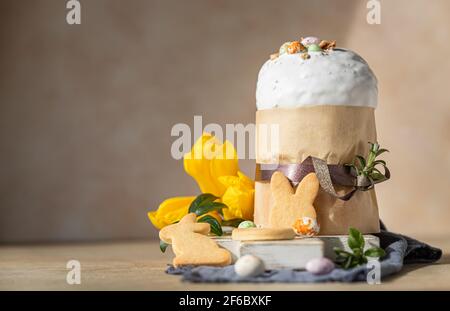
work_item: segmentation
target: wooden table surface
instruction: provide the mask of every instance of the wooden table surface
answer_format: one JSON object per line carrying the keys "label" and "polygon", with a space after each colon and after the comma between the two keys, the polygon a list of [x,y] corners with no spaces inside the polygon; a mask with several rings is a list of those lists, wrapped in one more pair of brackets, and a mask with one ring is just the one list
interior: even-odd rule
{"label": "wooden table surface", "polygon": [[[426,242],[443,249],[444,254],[439,262],[431,265],[408,265],[397,275],[383,279],[381,285],[369,285],[365,283],[354,283],[350,284],[336,283],[306,284],[254,284],[250,283],[204,284],[181,282],[179,276],[167,275],[164,271],[167,263],[171,261],[172,254],[169,248],[165,255],[160,252],[158,243],[154,241],[141,241],[77,244],[29,245],[6,245],[0,246],[0,290],[450,290],[450,237],[426,238]],[[71,258],[79,261],[81,265],[81,285],[68,285],[66,281],[67,272],[66,265]]]}

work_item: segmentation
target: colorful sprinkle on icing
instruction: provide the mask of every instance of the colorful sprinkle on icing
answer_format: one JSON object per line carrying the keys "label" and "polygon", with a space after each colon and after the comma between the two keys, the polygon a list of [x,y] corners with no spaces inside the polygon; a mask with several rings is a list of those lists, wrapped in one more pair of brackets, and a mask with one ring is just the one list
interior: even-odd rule
{"label": "colorful sprinkle on icing", "polygon": [[270,59],[273,60],[284,54],[299,54],[305,60],[311,57],[307,52],[322,52],[326,54],[333,49],[336,45],[336,41],[319,40],[319,38],[310,36],[311,37],[302,38],[298,41],[291,41],[283,43],[280,48],[278,53],[274,53],[270,55]]}
{"label": "colorful sprinkle on icing", "polygon": [[322,51],[322,50],[318,44],[312,44],[308,46],[308,52],[318,52]]}

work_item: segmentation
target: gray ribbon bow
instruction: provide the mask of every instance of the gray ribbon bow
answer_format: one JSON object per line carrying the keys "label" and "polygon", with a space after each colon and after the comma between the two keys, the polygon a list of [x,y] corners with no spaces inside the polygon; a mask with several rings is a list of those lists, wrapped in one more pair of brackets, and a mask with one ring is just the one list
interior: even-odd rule
{"label": "gray ribbon bow", "polygon": [[[374,180],[367,176],[363,175],[357,175],[355,170],[346,165],[329,165],[323,160],[315,157],[309,156],[302,163],[290,164],[257,164],[256,173],[256,181],[268,181],[276,170],[283,173],[291,182],[295,186],[308,174],[312,172],[316,173],[320,184],[324,191],[334,197],[344,201],[348,201],[353,196],[356,191],[366,191],[372,189],[375,184],[382,182],[390,178],[390,171],[385,167],[385,174],[383,179]],[[343,195],[339,195],[334,188],[334,184],[344,186],[351,187],[351,190]]]}

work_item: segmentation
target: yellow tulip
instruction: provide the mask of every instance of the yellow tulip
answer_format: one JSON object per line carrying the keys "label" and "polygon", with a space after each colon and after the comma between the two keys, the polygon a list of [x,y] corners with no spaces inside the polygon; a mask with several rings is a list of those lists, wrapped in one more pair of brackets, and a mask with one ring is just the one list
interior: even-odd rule
{"label": "yellow tulip", "polygon": [[153,225],[157,228],[160,229],[168,225],[178,221],[184,216],[188,213],[189,206],[195,198],[194,196],[189,196],[185,197],[176,197],[167,199],[160,204],[157,211],[152,211],[148,213],[148,216]]}
{"label": "yellow tulip", "polygon": [[219,176],[230,175],[236,175],[238,168],[238,163],[237,152],[231,143],[227,141],[223,144],[216,139],[215,137],[208,133],[204,133],[195,143],[191,151],[184,156],[184,168],[187,173],[188,174],[195,179],[202,193],[210,193],[215,195],[221,197],[225,191],[225,187],[218,181]]}
{"label": "yellow tulip", "polygon": [[227,220],[238,218],[249,220],[253,220],[254,200],[254,184],[252,180],[239,171],[237,176],[223,176],[218,179],[227,187],[221,201],[229,207],[222,210],[226,221]]}
{"label": "yellow tulip", "polygon": [[214,142],[215,138],[209,134],[203,134],[195,143],[190,151],[184,157],[184,168],[187,174],[195,179],[202,193],[210,193],[220,197],[218,186],[214,181],[211,176],[210,168],[211,164],[211,160],[205,157],[206,148],[210,146],[214,146]]}
{"label": "yellow tulip", "polygon": [[230,142],[227,141],[223,144],[217,146],[217,156],[211,160],[210,168],[211,176],[214,181],[217,185],[217,188],[221,197],[225,193],[226,187],[218,180],[222,176],[236,175],[238,171],[238,164],[237,153],[233,146]]}
{"label": "yellow tulip", "polygon": [[219,181],[224,185],[227,187],[233,186],[237,186],[242,187],[249,189],[254,189],[254,181],[252,180],[240,171],[238,171],[236,176],[223,176],[219,177]]}
{"label": "yellow tulip", "polygon": [[[209,133],[204,133],[195,143],[190,152],[185,154],[183,162],[186,173],[192,177],[197,183],[202,193],[210,193],[220,198],[220,201],[229,207],[223,209],[224,219],[229,220],[237,218],[252,220],[253,216],[254,186],[254,182],[249,178],[239,171],[237,153],[232,144],[228,141],[222,143]],[[148,213],[149,219],[156,228],[160,229],[179,220],[188,213],[189,206],[195,198],[194,196],[188,196],[186,197],[176,197],[165,200],[160,205],[157,211],[152,211]],[[212,216],[222,223],[222,216],[216,211],[206,213]]]}

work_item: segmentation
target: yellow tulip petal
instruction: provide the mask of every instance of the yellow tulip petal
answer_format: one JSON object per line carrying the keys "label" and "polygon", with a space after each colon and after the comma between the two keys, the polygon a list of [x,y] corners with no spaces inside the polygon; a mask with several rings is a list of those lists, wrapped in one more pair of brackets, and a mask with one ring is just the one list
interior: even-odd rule
{"label": "yellow tulip petal", "polygon": [[243,218],[249,220],[253,220],[254,216],[254,191],[255,190],[245,191],[242,200],[241,211],[242,209]]}
{"label": "yellow tulip petal", "polygon": [[245,175],[245,174],[240,171],[238,171],[237,174],[242,185],[246,188],[250,189],[254,189],[254,181],[250,178]]}
{"label": "yellow tulip petal", "polygon": [[173,223],[179,220],[188,213],[188,210],[191,203],[195,198],[194,196],[189,196],[185,197],[176,197],[167,199],[160,204],[157,211],[148,212],[148,216],[153,225],[159,229],[163,227]]}
{"label": "yellow tulip petal", "polygon": [[249,190],[254,189],[254,181],[248,177],[240,171],[238,171],[237,174],[239,176],[221,176],[218,178],[222,185],[226,186],[227,187],[236,186],[240,188]]}
{"label": "yellow tulip petal", "polygon": [[253,220],[254,196],[254,190],[243,190],[238,187],[228,187],[222,198],[222,202],[228,206],[228,208],[223,209],[224,216],[225,220],[228,220],[236,218],[242,218],[248,220]]}
{"label": "yellow tulip petal", "polygon": [[238,162],[237,153],[233,146],[230,142],[226,141],[223,145],[217,145],[215,155],[211,162],[210,167],[210,171],[211,177],[217,188],[220,196],[225,192],[226,188],[218,179],[222,176],[236,175],[238,170]]}
{"label": "yellow tulip petal", "polygon": [[221,176],[218,178],[220,183],[226,187],[236,186],[239,185],[239,177],[235,176]]}
{"label": "yellow tulip petal", "polygon": [[165,226],[167,225],[161,219],[157,217],[157,212],[155,211],[150,211],[152,212],[148,212],[148,217],[152,223],[157,229],[161,229]]}
{"label": "yellow tulip petal", "polygon": [[211,175],[210,173],[211,161],[205,154],[211,153],[207,150],[215,149],[216,142],[215,137],[209,134],[205,133],[196,141],[190,152],[184,155],[184,168],[187,174],[191,176],[197,183],[202,193],[211,193],[217,196],[221,196],[221,192]]}
{"label": "yellow tulip petal", "polygon": [[157,214],[161,217],[162,217],[167,224],[171,224],[179,220],[188,213],[188,210],[191,203],[195,198],[196,197],[183,197],[175,201],[164,210],[168,210],[167,211],[163,213],[162,211]]}
{"label": "yellow tulip petal", "polygon": [[227,188],[219,181],[219,176],[230,175],[236,175],[238,171],[238,159],[236,150],[230,142],[226,141],[222,144],[213,136],[208,133],[204,133],[196,142],[190,152],[185,155],[184,160],[184,167],[186,172],[195,179],[200,189],[204,193],[211,193],[220,197]]}
{"label": "yellow tulip petal", "polygon": [[[174,197],[164,200],[159,206],[157,212],[158,216],[161,216],[168,213],[172,212],[172,211],[180,208],[184,208],[188,209],[189,206],[196,197],[194,196],[186,196],[182,197]],[[187,209],[186,212],[187,214]]]}

